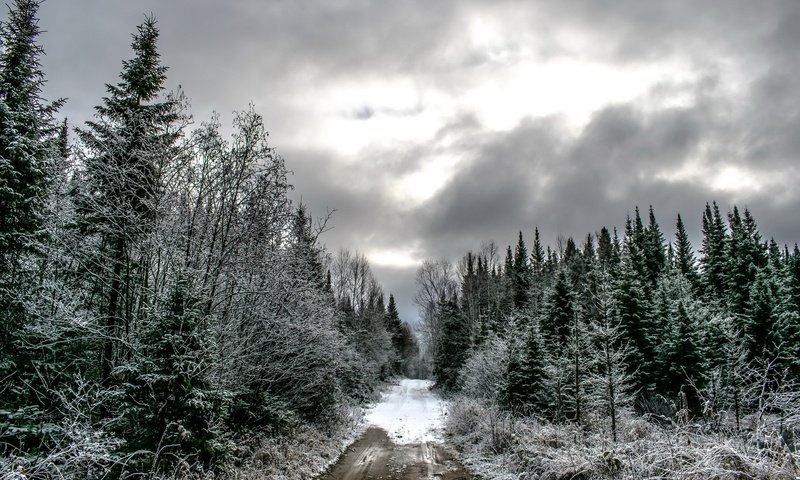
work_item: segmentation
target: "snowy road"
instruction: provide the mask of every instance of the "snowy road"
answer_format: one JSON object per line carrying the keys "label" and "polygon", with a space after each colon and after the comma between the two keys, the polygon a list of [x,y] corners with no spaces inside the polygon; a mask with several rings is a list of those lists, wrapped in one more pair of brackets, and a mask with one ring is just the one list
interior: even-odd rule
{"label": "snowy road", "polygon": [[466,480],[474,478],[455,459],[454,454],[441,445],[441,433],[445,407],[443,401],[430,390],[431,381],[405,379],[383,394],[381,401],[368,411],[365,418],[370,426],[361,438],[351,445],[328,473],[322,476],[320,480],[362,480],[377,479],[416,480],[421,479]]}
{"label": "snowy road", "polygon": [[428,380],[421,380],[403,379],[399,384],[394,386],[387,392],[383,393],[381,402],[366,413],[366,423],[383,429],[396,444],[405,444],[441,441],[440,436],[445,408],[441,399],[430,391],[433,382]]}

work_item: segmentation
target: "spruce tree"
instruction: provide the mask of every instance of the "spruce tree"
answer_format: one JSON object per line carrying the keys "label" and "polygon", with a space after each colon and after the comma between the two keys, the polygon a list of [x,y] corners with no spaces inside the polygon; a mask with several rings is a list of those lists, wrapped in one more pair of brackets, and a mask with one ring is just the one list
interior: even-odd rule
{"label": "spruce tree", "polygon": [[104,341],[101,358],[101,379],[105,384],[110,381],[119,345],[120,329],[131,322],[123,293],[128,291],[130,275],[122,275],[129,265],[129,248],[143,236],[149,233],[156,219],[158,197],[162,188],[160,174],[163,163],[176,153],[171,150],[181,134],[180,125],[182,118],[179,102],[174,98],[159,101],[166,78],[167,67],[161,65],[157,44],[159,34],[154,17],[148,17],[137,29],[132,41],[133,59],[124,62],[119,85],[105,85],[109,95],[103,99],[103,104],[96,107],[96,121],[87,122],[86,128],[78,131],[79,136],[89,153],[85,161],[89,191],[81,198],[93,229],[102,235],[108,264],[103,274],[105,303],[103,319]]}
{"label": "spruce tree", "polygon": [[700,280],[696,267],[696,261],[694,255],[693,250],[680,215],[678,213],[676,225],[676,231],[674,260],[678,270],[683,276],[689,280],[694,288],[699,288]]}
{"label": "spruce tree", "polygon": [[15,0],[9,11],[7,20],[0,26],[0,132],[0,269],[11,274],[17,267],[15,258],[23,251],[32,249],[33,238],[42,227],[45,198],[55,170],[55,158],[58,154],[58,129],[53,116],[63,103],[63,99],[49,104],[41,96],[45,78],[40,66],[40,58],[45,52],[38,42],[41,31],[38,26],[39,0]]}
{"label": "spruce tree", "polygon": [[539,332],[535,325],[529,325],[526,330],[522,340],[510,349],[503,392],[504,401],[511,409],[526,414],[537,414],[541,415],[547,410],[548,402],[546,391],[547,377],[545,365],[546,352]]}
{"label": "spruce tree", "polygon": [[725,268],[725,254],[727,238],[726,230],[717,204],[713,201],[712,205],[706,204],[702,219],[702,231],[703,235],[701,264],[703,276],[704,291],[710,298],[722,300],[726,291]]}
{"label": "spruce tree", "polygon": [[439,342],[434,359],[434,367],[433,372],[436,384],[446,391],[454,391],[458,389],[458,373],[466,359],[470,347],[469,328],[459,308],[456,296],[440,300],[437,313],[441,327]]}
{"label": "spruce tree", "polygon": [[659,275],[664,268],[666,261],[664,245],[664,238],[655,217],[652,205],[650,205],[648,215],[648,225],[644,232],[643,247],[643,253],[650,285],[655,286]]}
{"label": "spruce tree", "polygon": [[528,254],[521,230],[520,230],[517,245],[514,252],[513,263],[513,275],[512,277],[514,306],[518,309],[525,308],[530,305],[531,271],[528,261]]}
{"label": "spruce tree", "polygon": [[608,229],[604,226],[602,227],[600,232],[597,236],[598,244],[597,251],[598,259],[601,265],[607,267],[612,264],[613,256],[613,243]]}
{"label": "spruce tree", "polygon": [[565,345],[575,313],[574,299],[569,280],[564,268],[560,268],[556,276],[555,281],[547,296],[543,314],[541,318],[541,333],[551,351],[558,351]]}
{"label": "spruce tree", "polygon": [[652,370],[653,353],[650,322],[649,302],[645,287],[646,282],[640,270],[635,267],[638,261],[637,247],[633,244],[626,244],[626,250],[614,286],[614,293],[616,314],[621,332],[626,341],[630,343],[630,348],[624,363],[630,367],[629,373],[635,376],[636,382],[635,387],[643,394],[651,388],[655,380]]}
{"label": "spruce tree", "polygon": [[[703,382],[702,376],[705,370],[697,332],[698,328],[696,321],[691,318],[683,302],[679,301],[672,320],[672,328],[665,339],[664,351],[662,384],[669,395],[675,395],[680,391],[693,391],[692,384],[702,388]],[[698,407],[696,393],[691,393],[689,401],[692,409],[696,411]]]}
{"label": "spruce tree", "polygon": [[41,279],[51,272],[34,272],[36,264],[25,260],[41,257],[45,230],[45,205],[57,172],[58,132],[53,116],[63,101],[48,103],[40,96],[46,80],[39,64],[44,49],[38,44],[40,32],[38,25],[39,2],[34,0],[16,0],[9,9],[7,20],[0,25],[0,446],[0,451],[10,448],[42,447],[42,403],[51,396],[48,385],[39,385],[49,373],[41,374],[35,370],[39,364],[30,348],[26,348],[26,327],[32,324],[36,314],[30,309],[41,293]]}
{"label": "spruce tree", "polygon": [[225,395],[212,384],[209,374],[215,361],[212,333],[202,307],[203,302],[185,274],[180,274],[175,280],[168,297],[164,300],[159,313],[146,325],[142,337],[141,350],[133,361],[119,368],[118,373],[123,379],[125,396],[121,406],[121,417],[115,426],[128,441],[124,447],[130,453],[146,451],[154,455],[145,459],[146,467],[155,471],[170,470],[176,461],[195,459],[207,466],[227,448],[221,438]]}

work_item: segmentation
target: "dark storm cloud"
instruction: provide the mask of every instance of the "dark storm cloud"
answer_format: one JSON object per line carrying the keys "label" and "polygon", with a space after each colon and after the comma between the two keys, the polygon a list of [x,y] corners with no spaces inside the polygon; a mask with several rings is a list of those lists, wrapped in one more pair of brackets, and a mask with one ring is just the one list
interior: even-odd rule
{"label": "dark storm cloud", "polygon": [[[456,258],[488,239],[509,244],[521,228],[529,238],[535,224],[552,245],[558,233],[578,238],[605,225],[622,225],[626,211],[653,204],[665,235],[671,238],[675,213],[681,212],[694,239],[698,238],[700,214],[705,202],[716,199],[724,211],[735,202],[750,207],[765,234],[790,244],[800,237],[798,192],[786,187],[800,181],[800,81],[800,3],[793,0],[750,1],[678,0],[668,2],[569,0],[558,1],[423,1],[383,2],[363,0],[311,1],[158,1],[48,0],[40,11],[46,57],[43,63],[48,80],[47,97],[70,97],[63,112],[76,125],[89,118],[107,83],[115,83],[123,60],[130,57],[130,34],[149,11],[159,19],[163,62],[170,67],[168,88],[182,86],[191,99],[197,121],[208,119],[213,109],[222,113],[224,125],[232,112],[254,102],[293,176],[295,201],[301,198],[318,215],[334,208],[333,229],[323,237],[330,249],[419,248],[419,256]],[[558,115],[525,119],[508,131],[489,131],[471,104],[459,102],[426,141],[371,145],[347,157],[309,141],[304,133],[320,114],[316,93],[341,80],[357,85],[375,79],[402,79],[458,99],[473,79],[486,78],[495,68],[519,60],[528,51],[542,64],[560,57],[634,69],[670,59],[689,73],[660,81],[642,98],[604,106],[593,114],[581,131],[571,131]],[[449,154],[460,158],[459,169],[443,188],[421,205],[399,203],[391,182],[425,166],[433,154]],[[335,114],[364,126],[386,119],[417,119],[432,110],[430,99],[421,97],[418,103],[399,107],[379,99],[356,99]],[[677,175],[689,160],[699,160],[707,177],[733,166],[758,172],[768,184],[760,190],[715,190],[708,179]],[[414,268],[374,267],[388,291],[396,292],[403,316],[410,317]],[[470,19],[487,19],[500,14],[506,31],[498,45],[474,45],[467,36]],[[578,49],[564,38],[564,32],[577,34]],[[690,99],[672,105],[668,100],[679,97]]]}
{"label": "dark storm cloud", "polygon": [[[422,231],[427,238],[436,239],[436,254],[453,254],[453,246],[459,246],[462,253],[479,246],[479,239],[497,239],[501,244],[514,242],[517,229],[523,229],[529,238],[534,225],[538,226],[546,241],[553,242],[558,234],[580,239],[604,226],[622,226],[626,216],[637,204],[645,217],[648,205],[653,205],[663,230],[671,238],[676,214],[681,213],[697,241],[702,210],[705,202],[718,201],[724,212],[735,203],[751,208],[767,231],[783,242],[792,242],[797,236],[797,211],[800,201],[795,193],[783,202],[777,201],[774,190],[744,194],[710,190],[705,183],[667,179],[661,175],[680,170],[686,160],[705,154],[712,172],[729,164],[759,165],[760,159],[748,156],[730,156],[729,142],[740,144],[740,137],[747,136],[758,127],[739,118],[739,129],[731,129],[730,119],[724,117],[725,100],[707,98],[692,107],[665,109],[649,113],[633,105],[610,106],[596,113],[580,134],[566,139],[553,120],[521,123],[516,129],[485,141],[479,153],[425,209],[426,228]],[[792,176],[799,180],[797,169],[770,166],[775,176]]]}

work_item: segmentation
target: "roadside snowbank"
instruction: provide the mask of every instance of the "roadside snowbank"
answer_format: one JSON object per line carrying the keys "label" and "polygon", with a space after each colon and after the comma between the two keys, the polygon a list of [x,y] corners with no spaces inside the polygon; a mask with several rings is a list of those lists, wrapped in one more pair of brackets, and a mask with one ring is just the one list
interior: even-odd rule
{"label": "roadside snowbank", "polygon": [[433,382],[428,380],[420,380],[404,379],[383,394],[380,402],[366,412],[365,419],[366,423],[384,429],[396,444],[406,444],[426,442],[440,442],[446,406],[443,400],[437,395],[430,391]]}

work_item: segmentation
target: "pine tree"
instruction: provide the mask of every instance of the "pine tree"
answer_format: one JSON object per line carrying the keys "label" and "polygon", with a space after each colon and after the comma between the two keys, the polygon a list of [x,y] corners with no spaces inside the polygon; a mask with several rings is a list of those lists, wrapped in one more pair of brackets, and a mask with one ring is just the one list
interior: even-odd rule
{"label": "pine tree", "polygon": [[702,220],[702,231],[703,235],[702,248],[703,256],[700,261],[703,273],[703,281],[705,293],[711,298],[722,299],[726,291],[725,270],[725,255],[727,236],[724,224],[716,202],[712,202],[713,207],[707,203]]}
{"label": "pine tree", "polygon": [[610,421],[612,441],[617,442],[618,422],[621,411],[632,406],[635,396],[635,375],[638,367],[627,363],[627,359],[633,357],[624,333],[616,321],[617,316],[614,306],[615,301],[611,288],[612,280],[608,272],[602,270],[599,274],[598,289],[593,297],[594,309],[598,315],[597,319],[591,323],[591,343],[595,349],[595,362],[596,368],[592,370],[590,380],[593,404],[606,414]]}
{"label": "pine tree", "polygon": [[35,272],[36,263],[24,260],[41,258],[43,249],[46,202],[56,175],[58,148],[58,131],[53,116],[64,101],[48,103],[40,97],[46,80],[38,62],[44,51],[38,43],[40,32],[38,25],[39,2],[34,0],[16,0],[9,9],[7,20],[0,25],[0,380],[0,452],[9,448],[42,447],[41,405],[50,394],[42,383],[42,376],[36,370],[37,362],[32,351],[26,347],[25,328],[31,325],[36,315],[31,308],[41,294],[41,276],[47,276],[51,272]]}
{"label": "pine tree", "polygon": [[528,263],[528,254],[521,230],[520,232],[517,245],[514,253],[513,262],[513,275],[512,277],[514,306],[518,309],[525,308],[530,305],[531,275],[530,265]]}
{"label": "pine tree", "polygon": [[543,337],[553,350],[559,350],[565,345],[575,313],[574,301],[569,280],[564,269],[560,268],[556,276],[555,282],[547,297],[543,315],[541,319],[541,332]]}
{"label": "pine tree", "polygon": [[666,261],[664,245],[664,237],[656,220],[652,205],[649,208],[648,219],[649,217],[648,225],[644,232],[643,247],[643,253],[649,280],[651,286],[655,286],[659,275],[664,268]]}
{"label": "pine tree", "polygon": [[322,253],[320,249],[316,244],[316,238],[312,231],[311,219],[309,217],[305,205],[301,204],[297,207],[294,216],[292,226],[292,251],[301,269],[300,275],[315,284],[324,287],[326,280],[323,273],[325,270],[322,263]]}
{"label": "pine tree", "polygon": [[696,267],[696,262],[691,244],[687,234],[682,220],[679,213],[677,217],[676,227],[675,250],[674,257],[676,265],[681,274],[690,281],[694,288],[699,288],[700,284],[700,279]]}
{"label": "pine tree", "polygon": [[568,365],[569,369],[567,377],[565,411],[567,415],[578,425],[582,425],[585,413],[588,409],[588,395],[590,378],[589,373],[594,369],[593,360],[590,350],[590,339],[588,333],[588,327],[583,311],[579,309],[574,313],[566,343],[566,352],[569,360]]}
{"label": "pine tree", "polygon": [[601,229],[600,233],[597,235],[598,239],[597,255],[601,266],[608,267],[613,264],[613,243],[608,229],[604,225]]}
{"label": "pine tree", "polygon": [[648,296],[644,287],[643,276],[640,270],[636,268],[638,255],[635,244],[626,244],[626,254],[623,258],[614,286],[615,307],[621,333],[630,346],[625,362],[631,369],[628,373],[635,375],[636,381],[635,388],[643,393],[650,389],[655,379],[652,373],[653,350],[650,334],[651,329]]}
{"label": "pine tree", "polygon": [[133,243],[151,230],[156,218],[157,200],[161,188],[160,167],[174,155],[171,150],[181,134],[180,125],[182,119],[179,102],[174,98],[158,101],[166,78],[167,67],[161,65],[157,45],[159,33],[154,18],[148,17],[133,36],[132,46],[134,58],[124,62],[119,84],[106,86],[109,96],[103,99],[103,105],[96,107],[97,121],[87,122],[87,129],[78,131],[79,137],[90,153],[85,162],[89,189],[83,200],[85,209],[94,229],[102,234],[107,250],[108,270],[105,274],[104,338],[101,359],[101,378],[104,383],[110,382],[118,347],[119,329],[130,322],[122,293],[128,290],[128,275],[122,275],[126,269],[129,250]]}
{"label": "pine tree", "polygon": [[535,325],[529,325],[521,342],[510,349],[503,392],[505,403],[512,409],[525,414],[542,414],[546,411],[548,404],[546,391],[547,377],[545,366],[546,353],[538,330]]}
{"label": "pine tree", "polygon": [[41,32],[38,26],[39,0],[15,0],[6,20],[0,28],[0,137],[0,269],[11,274],[17,268],[15,259],[22,251],[31,249],[34,238],[42,224],[45,198],[54,173],[54,160],[58,153],[57,130],[53,116],[63,103],[63,99],[47,104],[41,97],[45,78],[40,66],[40,58],[45,52],[37,42]]}
{"label": "pine tree", "polygon": [[438,312],[441,329],[439,344],[434,357],[434,377],[438,386],[442,387],[446,391],[454,391],[458,389],[458,373],[467,357],[470,346],[469,328],[459,308],[457,298],[453,297],[448,299],[441,299]]}
{"label": "pine tree", "polygon": [[542,306],[546,279],[545,273],[546,265],[546,259],[545,252],[542,246],[538,227],[536,227],[534,233],[534,242],[532,246],[531,257],[531,301],[532,311],[534,315],[538,314]]}
{"label": "pine tree", "polygon": [[771,361],[779,357],[781,340],[780,329],[780,320],[785,310],[787,295],[780,277],[780,272],[770,266],[759,270],[748,292],[744,328],[750,359],[758,359]]}
{"label": "pine tree", "polygon": [[726,249],[725,276],[728,306],[734,314],[741,315],[745,314],[749,298],[750,287],[755,280],[757,272],[765,263],[765,257],[761,243],[761,238],[754,221],[748,210],[745,210],[744,217],[740,216],[738,208],[734,205],[733,211],[729,214],[730,236]]}
{"label": "pine tree", "polygon": [[405,355],[406,345],[406,333],[401,322],[393,294],[390,294],[386,314],[386,327],[391,337],[394,354],[394,361],[392,367],[392,373],[396,374],[402,374],[407,359]]}
{"label": "pine tree", "polygon": [[[674,315],[672,328],[665,340],[663,364],[664,368],[661,381],[668,394],[675,395],[680,391],[693,391],[693,386],[702,387],[703,383],[702,375],[705,370],[697,333],[698,328],[696,323],[690,316],[683,302],[679,301]],[[698,406],[696,394],[691,393],[690,404],[693,410],[697,411]]]}
{"label": "pine tree", "polygon": [[125,395],[121,408],[121,418],[116,427],[128,441],[124,448],[130,453],[144,450],[155,454],[148,462],[158,461],[159,465],[146,465],[156,471],[170,467],[175,461],[197,459],[207,466],[227,448],[221,440],[221,424],[225,406],[223,393],[212,385],[209,374],[215,360],[207,316],[203,314],[202,300],[184,273],[180,274],[163,304],[161,312],[154,317],[146,327],[142,337],[141,351],[134,361],[119,367],[118,374],[122,377]]}

